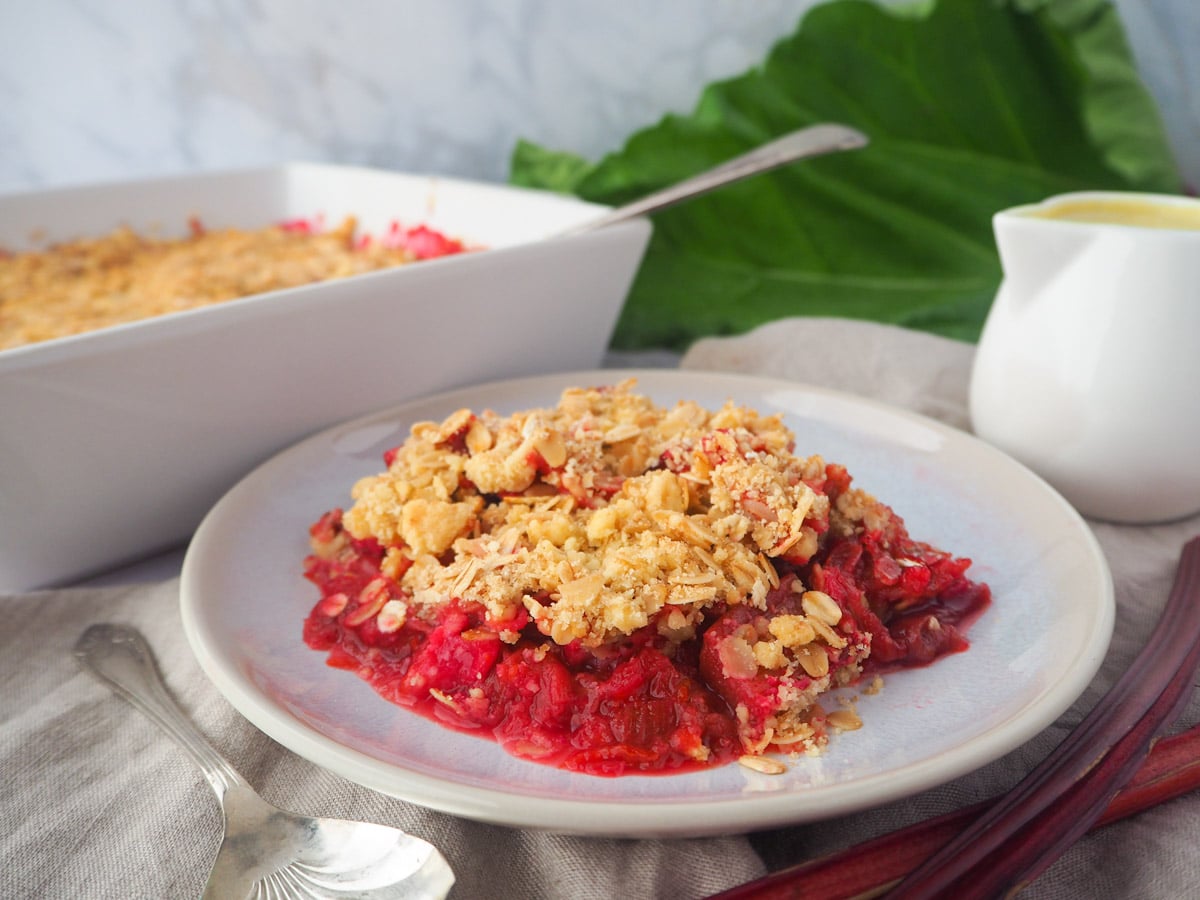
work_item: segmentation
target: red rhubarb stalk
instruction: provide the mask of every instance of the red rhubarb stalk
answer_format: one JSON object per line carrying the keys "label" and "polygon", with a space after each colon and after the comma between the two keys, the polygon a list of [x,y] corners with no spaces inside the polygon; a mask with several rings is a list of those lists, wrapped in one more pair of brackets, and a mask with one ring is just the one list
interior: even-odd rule
{"label": "red rhubarb stalk", "polygon": [[1194,790],[1200,788],[1200,724],[1187,731],[1158,741],[1130,784],[1117,795],[1097,824],[1101,826],[1133,815]]}
{"label": "red rhubarb stalk", "polygon": [[[817,900],[861,900],[879,896],[960,833],[988,808],[992,801],[985,801],[897,830],[830,855],[783,869],[710,898],[710,900]],[[1186,731],[1158,741],[1130,783],[1114,798],[1092,830],[1128,817],[1200,788],[1200,724]]]}
{"label": "red rhubarb stalk", "polygon": [[1019,889],[1033,879],[1100,818],[1112,797],[1128,782],[1156,737],[1175,720],[1186,702],[1200,657],[1200,537],[1185,544],[1172,590],[1152,637],[1126,672],[1077,727],[1037,768],[969,827],[905,878],[888,896],[897,900],[944,895],[966,900],[996,896]]}
{"label": "red rhubarb stalk", "polygon": [[1020,889],[1044,869],[1090,827],[1106,824],[1200,787],[1200,725],[1174,737],[1156,740],[1185,707],[1200,658],[1200,537],[1185,545],[1176,580],[1159,624],[1143,652],[1118,683],[1056,751],[1008,795],[905,828],[825,858],[784,870],[719,895],[720,900],[820,897],[824,900],[876,897],[897,885],[891,896],[989,897]]}

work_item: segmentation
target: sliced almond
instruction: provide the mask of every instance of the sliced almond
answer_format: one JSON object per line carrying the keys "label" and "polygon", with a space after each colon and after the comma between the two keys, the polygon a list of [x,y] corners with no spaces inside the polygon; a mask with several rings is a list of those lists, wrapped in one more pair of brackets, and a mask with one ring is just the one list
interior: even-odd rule
{"label": "sliced almond", "polygon": [[604,442],[610,444],[616,444],[636,437],[640,434],[642,430],[639,426],[629,423],[622,423],[614,426],[606,431],[603,438]]}
{"label": "sliced almond", "polygon": [[863,723],[854,710],[849,709],[839,709],[828,714],[826,718],[828,724],[832,727],[840,731],[852,731],[860,729]]}
{"label": "sliced almond", "polygon": [[833,598],[825,592],[810,589],[801,595],[801,605],[807,615],[831,626],[836,625],[842,620],[842,610]]}
{"label": "sliced almond", "polygon": [[739,764],[750,770],[764,774],[773,775],[783,774],[786,770],[786,766],[778,760],[768,757],[753,755],[743,755],[738,760]]}
{"label": "sliced almond", "polygon": [[567,457],[566,447],[561,435],[555,431],[551,430],[535,439],[533,443],[534,448],[551,468],[559,468],[565,464]]}
{"label": "sliced almond", "polygon": [[809,644],[796,649],[795,654],[797,662],[808,675],[813,678],[821,678],[829,674],[828,657],[823,648],[817,645]]}

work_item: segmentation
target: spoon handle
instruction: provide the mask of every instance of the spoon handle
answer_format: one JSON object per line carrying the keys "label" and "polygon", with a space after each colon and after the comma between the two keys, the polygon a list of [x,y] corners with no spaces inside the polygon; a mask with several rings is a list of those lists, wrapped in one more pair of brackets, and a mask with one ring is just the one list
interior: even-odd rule
{"label": "spoon handle", "polygon": [[576,234],[663,209],[727,184],[770,170],[800,159],[860,148],[868,143],[867,137],[859,131],[841,124],[823,123],[792,132],[686,180],[627,204],[615,208],[597,218],[565,230],[562,234]]}
{"label": "spoon handle", "polygon": [[212,747],[169,696],[150,649],[142,635],[130,627],[112,624],[97,624],[88,628],[76,643],[73,653],[81,665],[162,728],[193,757],[220,798],[234,787],[250,787]]}

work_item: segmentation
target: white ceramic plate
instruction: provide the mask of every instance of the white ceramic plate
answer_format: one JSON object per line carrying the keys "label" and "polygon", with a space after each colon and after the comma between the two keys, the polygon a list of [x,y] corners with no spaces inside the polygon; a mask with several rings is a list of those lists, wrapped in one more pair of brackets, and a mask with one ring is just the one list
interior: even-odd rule
{"label": "white ceramic plate", "polygon": [[[1090,682],[1107,650],[1115,614],[1111,578],[1099,547],[1083,520],[1053,490],[1013,460],[967,434],[875,402],[787,382],[721,374],[599,371],[537,377],[470,388],[412,403],[320,433],[270,460],[229,492],[202,523],[185,557],[182,579],[183,627],[203,668],[231,703],[261,730],[300,755],[369,788],[445,812],[496,823],[579,833],[633,836],[690,836],[745,831],[817,819],[895,800],[960,776],[1019,746],[1063,713]],[[973,576],[992,585],[995,602],[971,630],[972,648],[928,667],[887,676],[882,692],[859,699],[863,729],[835,737],[822,757],[789,761],[786,774],[769,777],[735,765],[684,775],[603,778],[569,773],[511,757],[490,741],[449,731],[384,701],[352,673],[333,669],[301,640],[301,627],[318,594],[300,575],[309,524],[330,507],[348,505],[349,488],[358,477],[380,471],[382,450],[401,442],[414,420],[438,419],[462,406],[505,412],[553,404],[564,386],[613,382],[637,374],[640,389],[663,405],[690,398],[712,409],[731,398],[765,412],[780,411],[797,436],[797,450],[845,464],[858,484],[892,505],[905,519],[913,536],[974,559]]]}

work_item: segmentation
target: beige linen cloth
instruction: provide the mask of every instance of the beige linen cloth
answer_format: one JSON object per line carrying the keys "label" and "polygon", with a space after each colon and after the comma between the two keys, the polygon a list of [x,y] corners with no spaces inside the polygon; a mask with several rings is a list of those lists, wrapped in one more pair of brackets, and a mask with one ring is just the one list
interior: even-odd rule
{"label": "beige linen cloth", "polygon": [[[452,896],[464,898],[697,898],[930,816],[998,794],[1044,757],[1117,678],[1146,639],[1169,590],[1179,549],[1200,527],[1198,518],[1153,528],[1093,525],[1114,572],[1119,606],[1114,641],[1104,667],[1084,696],[1052,727],[1015,752],[971,775],[902,802],[833,820],[756,834],[709,839],[650,841],[569,837],[474,823],[379,795],[317,768],[274,743],[240,717],[201,673],[181,633],[176,582],[47,592],[0,598],[0,897],[179,898],[199,896],[219,841],[220,819],[215,796],[189,758],[144,717],[76,667],[69,648],[87,625],[99,621],[129,622],[147,635],[174,696],[212,742],[267,800],[302,813],[369,819],[401,827],[440,846],[459,878]],[[775,322],[743,337],[701,340],[682,359],[682,367],[766,374],[872,396],[966,428],[965,402],[972,348],[965,344],[871,323],[806,319]],[[1200,793],[1090,834],[1072,849],[1022,895],[1031,898],[1177,898],[1200,896]],[[1197,722],[1200,700],[1194,697],[1180,725]]]}

